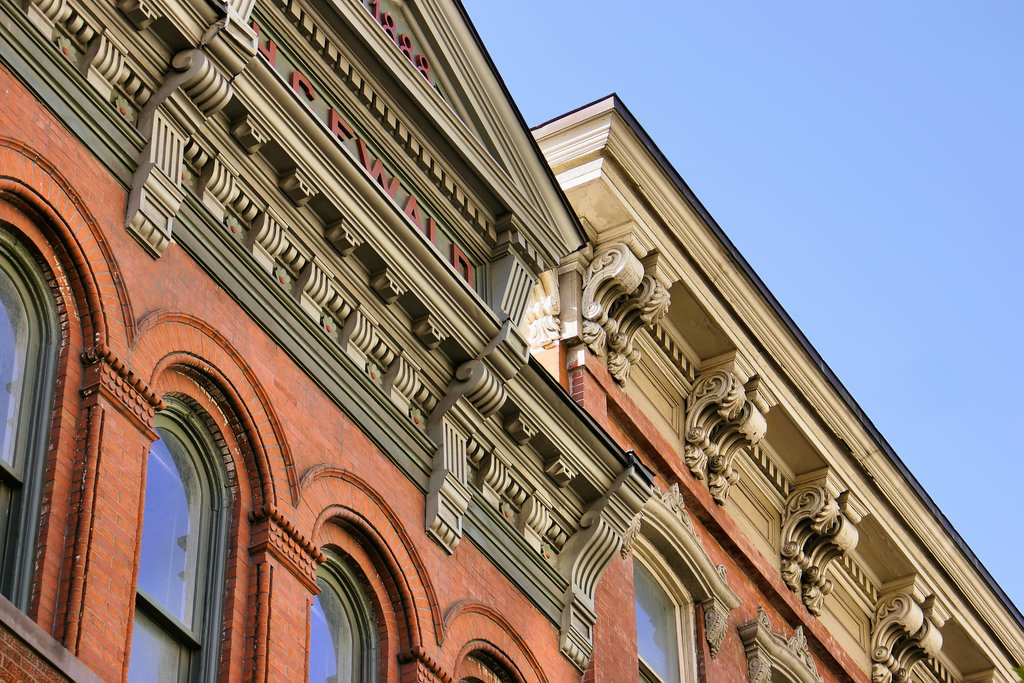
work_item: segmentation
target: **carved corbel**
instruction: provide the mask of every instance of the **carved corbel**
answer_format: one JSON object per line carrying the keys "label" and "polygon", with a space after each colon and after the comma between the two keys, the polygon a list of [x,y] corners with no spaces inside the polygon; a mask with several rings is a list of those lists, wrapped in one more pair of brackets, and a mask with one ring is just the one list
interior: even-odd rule
{"label": "carved corbel", "polygon": [[453,552],[461,539],[462,531],[461,522],[470,498],[466,449],[468,434],[457,426],[449,414],[459,399],[464,398],[486,419],[498,411],[506,399],[506,392],[500,377],[490,370],[484,360],[506,337],[512,325],[508,321],[477,358],[466,362],[459,366],[445,396],[439,400],[426,424],[426,434],[437,444],[426,500],[426,530],[449,552]]}
{"label": "carved corbel", "polygon": [[633,340],[636,334],[641,328],[657,324],[668,311],[670,300],[668,290],[656,279],[649,275],[644,277],[636,291],[616,306],[615,314],[618,319],[619,330],[608,338],[608,357],[607,364],[610,374],[620,383],[624,383],[633,364],[641,358],[640,351],[633,347]]}
{"label": "carved corbel", "polygon": [[561,337],[560,304],[558,285],[558,275],[556,271],[548,271],[541,274],[539,281],[533,290],[524,314],[522,326],[525,330],[525,334],[532,350],[536,351],[549,346],[558,341]]}
{"label": "carved corbel", "polygon": [[581,671],[585,670],[593,649],[593,627],[596,620],[594,597],[597,582],[620,548],[623,536],[634,517],[651,493],[650,483],[638,472],[639,462],[626,467],[601,497],[589,505],[582,516],[577,530],[564,545],[558,559],[559,572],[568,583],[560,628],[560,650]]}
{"label": "carved corbel", "polygon": [[920,600],[920,590],[893,592],[882,597],[877,605],[873,624],[871,653],[872,667],[871,673],[872,683],[903,683],[910,680],[910,674],[915,664],[937,654],[942,644],[941,628],[945,622],[944,615],[937,610],[934,595]]}
{"label": "carved corbel", "polygon": [[745,383],[733,372],[726,369],[715,369],[701,375],[695,383],[688,399],[685,427],[684,463],[699,480],[707,480],[712,496],[717,503],[725,505],[729,489],[740,477],[731,467],[733,459],[741,449],[758,444],[766,433],[767,425],[764,415],[768,410],[768,403],[758,395],[759,381],[756,377]]}
{"label": "carved corbel", "polygon": [[228,82],[213,65],[203,49],[190,49],[179,53],[171,61],[172,68],[159,90],[149,99],[139,115],[137,130],[149,141],[142,152],[129,195],[126,219],[126,227],[154,257],[159,258],[171,240],[173,221],[184,195],[181,183],[184,143],[191,131],[185,130],[162,111],[163,105],[176,90],[182,88],[199,112],[199,121],[188,122],[194,127],[221,109],[232,97],[232,89]]}
{"label": "carved corbel", "polygon": [[800,625],[794,631],[794,635],[789,638],[773,632],[768,616],[763,607],[758,606],[758,618],[738,627],[748,663],[748,678],[751,683],[769,683],[773,681],[785,681],[791,683],[822,683],[823,679],[818,672],[810,653],[807,640]]}
{"label": "carved corbel", "polygon": [[507,316],[518,324],[523,320],[524,311],[530,298],[540,266],[536,252],[529,246],[519,221],[514,215],[506,214],[496,222],[497,241],[492,251],[492,259],[490,268],[492,299],[491,308],[500,317]]}
{"label": "carved corbel", "polygon": [[849,509],[849,491],[836,496],[827,487],[814,484],[796,489],[786,502],[786,518],[782,531],[781,574],[788,587],[800,597],[810,613],[820,615],[824,597],[832,592],[832,582],[826,577],[827,565],[856,546],[860,535],[855,526],[861,516]]}
{"label": "carved corbel", "polygon": [[604,353],[608,338],[619,332],[618,320],[611,316],[612,305],[620,298],[632,294],[640,284],[644,275],[644,266],[626,244],[618,243],[604,249],[596,254],[586,270],[582,294],[583,321],[581,335],[583,341],[597,356]]}

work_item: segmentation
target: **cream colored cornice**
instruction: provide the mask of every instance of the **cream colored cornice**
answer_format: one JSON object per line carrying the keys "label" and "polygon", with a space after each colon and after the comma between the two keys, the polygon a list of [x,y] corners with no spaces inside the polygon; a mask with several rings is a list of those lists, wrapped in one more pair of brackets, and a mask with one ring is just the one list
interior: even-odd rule
{"label": "cream colored cornice", "polygon": [[607,99],[534,130],[561,182],[574,186],[598,181],[608,197],[622,205],[618,210],[635,222],[636,239],[646,248],[656,247],[660,253],[659,266],[671,281],[681,280],[720,328],[728,333],[740,356],[749,360],[782,407],[797,419],[808,437],[826,463],[896,544],[905,548],[917,571],[950,605],[953,612],[986,653],[1009,676],[1008,661],[1024,661],[1024,635],[1021,626],[957,542],[901,464],[884,454],[890,450],[820,359],[685,186],[620,111],[614,99]]}

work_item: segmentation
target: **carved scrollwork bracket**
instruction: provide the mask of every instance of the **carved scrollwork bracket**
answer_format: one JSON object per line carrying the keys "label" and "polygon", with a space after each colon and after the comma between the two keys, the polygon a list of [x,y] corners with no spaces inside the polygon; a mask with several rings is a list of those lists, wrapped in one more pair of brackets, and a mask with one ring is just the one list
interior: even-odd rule
{"label": "carved scrollwork bracket", "polygon": [[625,381],[633,364],[640,359],[640,352],[632,347],[635,334],[643,327],[656,325],[667,311],[670,303],[668,289],[652,275],[645,272],[645,265],[625,244],[616,243],[599,251],[589,265],[585,274],[581,301],[582,319],[581,339],[596,356],[606,354],[609,373],[620,383]]}
{"label": "carved scrollwork bracket", "polygon": [[522,326],[531,349],[538,350],[549,346],[558,341],[561,336],[560,301],[556,271],[548,271],[541,274],[539,281],[533,289],[524,314]]}
{"label": "carved scrollwork bracket", "polygon": [[825,486],[811,485],[794,490],[786,504],[786,520],[782,528],[781,574],[788,587],[800,596],[808,611],[815,615],[820,614],[824,597],[832,591],[832,582],[825,576],[829,563],[856,547],[859,535],[855,525],[861,517],[848,508],[849,491],[836,496]]}
{"label": "carved scrollwork bracket", "polygon": [[619,551],[627,529],[651,493],[651,482],[639,472],[639,464],[629,464],[619,475],[604,494],[588,506],[581,517],[578,528],[565,543],[558,557],[558,571],[569,584],[565,594],[559,641],[561,651],[580,671],[584,671],[590,659],[593,647],[593,628],[596,618],[594,595],[600,577]]}
{"label": "carved scrollwork bracket", "polygon": [[822,683],[823,679],[817,670],[809,650],[808,642],[801,626],[795,628],[793,636],[788,638],[772,631],[770,621],[764,608],[759,606],[757,618],[738,627],[739,634],[743,644],[748,663],[748,676],[750,683],[768,683],[772,681],[791,681],[797,683]]}
{"label": "carved scrollwork bracket", "polygon": [[871,652],[872,668],[871,675],[872,683],[903,683],[910,680],[910,674],[915,664],[937,654],[942,644],[941,628],[945,621],[935,608],[935,595],[919,601],[916,595],[906,592],[895,592],[882,597],[876,607],[872,633],[872,645]]}
{"label": "carved scrollwork bracket", "polygon": [[695,383],[687,401],[685,428],[684,462],[697,479],[707,482],[713,498],[719,504],[725,504],[730,486],[739,480],[739,474],[732,469],[733,459],[740,450],[760,443],[767,430],[765,415],[768,411],[768,403],[759,394],[759,380],[756,376],[745,383],[732,370],[716,369],[701,375]]}

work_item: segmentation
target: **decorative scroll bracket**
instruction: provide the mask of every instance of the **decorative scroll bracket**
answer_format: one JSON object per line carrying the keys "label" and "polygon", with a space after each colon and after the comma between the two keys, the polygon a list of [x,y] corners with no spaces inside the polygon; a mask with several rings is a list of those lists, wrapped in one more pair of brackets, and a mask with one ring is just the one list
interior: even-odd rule
{"label": "decorative scroll bracket", "polygon": [[760,380],[756,375],[745,382],[732,370],[719,367],[705,372],[697,379],[688,398],[685,425],[684,462],[694,475],[702,481],[706,480],[714,500],[722,506],[726,503],[730,487],[739,480],[739,474],[733,470],[732,463],[737,453],[760,442],[767,430],[765,415],[770,406],[760,391]]}
{"label": "decorative scroll bracket", "polygon": [[871,677],[873,683],[903,683],[910,680],[910,674],[915,664],[937,654],[942,644],[941,628],[945,622],[947,614],[939,608],[935,594],[924,598],[922,591],[913,586],[909,589],[889,593],[881,597],[876,608],[872,632],[871,658],[872,662]]}
{"label": "decorative scroll bracket", "polygon": [[560,650],[580,671],[584,671],[591,657],[593,646],[593,627],[596,620],[594,597],[597,583],[605,570],[621,547],[622,537],[633,518],[651,494],[651,482],[639,472],[640,464],[635,460],[623,470],[603,495],[587,507],[581,518],[578,530],[566,541],[558,558],[559,571],[568,583],[560,628]]}
{"label": "decorative scroll bracket", "polygon": [[812,484],[797,489],[790,495],[786,505],[786,520],[782,528],[781,574],[788,587],[800,597],[810,613],[820,615],[824,597],[832,592],[832,583],[826,576],[828,565],[854,548],[860,536],[855,525],[860,521],[861,515],[851,503],[849,491],[836,495],[826,486]]}

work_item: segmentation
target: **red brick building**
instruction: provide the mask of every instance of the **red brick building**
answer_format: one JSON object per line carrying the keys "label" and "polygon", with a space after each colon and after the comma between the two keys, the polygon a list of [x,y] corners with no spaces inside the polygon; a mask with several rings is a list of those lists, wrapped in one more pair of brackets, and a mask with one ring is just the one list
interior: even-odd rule
{"label": "red brick building", "polygon": [[1024,656],[1024,622],[620,102],[607,99],[529,132],[459,5],[448,1],[228,2],[34,0],[4,8],[0,34],[0,446],[0,680],[609,681],[1004,681]]}

